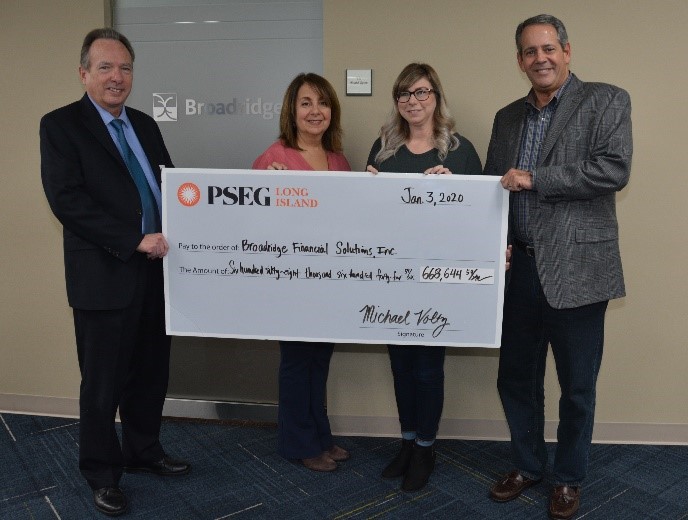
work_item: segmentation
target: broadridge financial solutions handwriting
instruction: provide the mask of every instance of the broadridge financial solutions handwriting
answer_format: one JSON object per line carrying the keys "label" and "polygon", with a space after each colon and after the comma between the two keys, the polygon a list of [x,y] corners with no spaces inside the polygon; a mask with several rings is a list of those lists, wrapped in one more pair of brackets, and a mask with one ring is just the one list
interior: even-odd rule
{"label": "broadridge financial solutions handwriting", "polygon": [[434,343],[455,346],[497,346],[501,317],[505,236],[505,197],[494,177],[434,176],[340,172],[265,172],[246,170],[210,170],[166,169],[164,173],[165,231],[171,246],[166,262],[168,332],[172,334],[265,339],[297,339],[362,343]]}

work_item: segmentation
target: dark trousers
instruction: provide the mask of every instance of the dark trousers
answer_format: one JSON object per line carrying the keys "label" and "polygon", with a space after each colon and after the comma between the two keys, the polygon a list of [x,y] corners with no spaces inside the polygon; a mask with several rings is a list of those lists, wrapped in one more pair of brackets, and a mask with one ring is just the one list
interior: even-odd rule
{"label": "dark trousers", "polygon": [[418,440],[431,441],[435,439],[439,426],[444,400],[444,372],[443,368],[446,348],[437,346],[393,345],[388,345],[389,357],[394,380],[395,395],[400,423],[402,432],[416,432]]}
{"label": "dark trousers", "polygon": [[278,442],[278,453],[287,459],[301,459],[314,457],[333,447],[333,440],[325,406],[326,389],[330,360],[335,346],[330,343],[296,342],[280,342],[281,359],[279,373]]}
{"label": "dark trousers", "polygon": [[535,260],[514,247],[509,287],[505,297],[502,342],[499,365],[498,388],[511,433],[512,454],[515,466],[527,477],[538,479],[542,477],[548,462],[544,439],[544,378],[548,345],[551,345],[560,387],[558,439],[552,470],[553,485],[579,486],[586,474],[593,427],[596,395],[595,389],[603,352],[604,324],[607,301],[569,309],[554,309],[546,302],[537,273]]}
{"label": "dark trousers", "polygon": [[[151,261],[141,276],[133,302],[125,309],[99,311],[73,309],[78,357],[81,374],[79,467],[92,489],[118,485],[125,464],[136,462],[148,462],[161,459],[164,453],[159,441],[162,410],[167,389],[169,371],[170,339],[165,333],[162,270],[160,261]],[[121,447],[115,428],[115,417],[118,407],[122,426],[122,440]]]}

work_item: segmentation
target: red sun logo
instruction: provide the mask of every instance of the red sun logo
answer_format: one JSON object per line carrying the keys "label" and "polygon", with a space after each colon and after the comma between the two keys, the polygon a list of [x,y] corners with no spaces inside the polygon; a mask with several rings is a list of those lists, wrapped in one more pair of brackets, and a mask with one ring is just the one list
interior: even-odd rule
{"label": "red sun logo", "polygon": [[197,185],[187,182],[180,186],[177,192],[178,199],[181,204],[185,206],[190,207],[196,205],[200,200],[201,193]]}

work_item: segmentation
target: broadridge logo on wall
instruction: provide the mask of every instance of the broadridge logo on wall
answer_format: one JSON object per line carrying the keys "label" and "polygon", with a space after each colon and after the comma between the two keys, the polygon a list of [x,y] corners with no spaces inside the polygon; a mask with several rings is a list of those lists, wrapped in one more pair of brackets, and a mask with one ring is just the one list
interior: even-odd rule
{"label": "broadridge logo on wall", "polygon": [[[266,102],[260,97],[256,98],[241,98],[234,97],[229,101],[203,101],[187,97],[183,101],[183,115],[191,117],[196,116],[242,116],[260,117],[266,120],[272,119],[280,114],[282,103]],[[178,122],[178,107],[179,103],[177,93],[153,93],[153,116],[156,121],[163,122]]]}

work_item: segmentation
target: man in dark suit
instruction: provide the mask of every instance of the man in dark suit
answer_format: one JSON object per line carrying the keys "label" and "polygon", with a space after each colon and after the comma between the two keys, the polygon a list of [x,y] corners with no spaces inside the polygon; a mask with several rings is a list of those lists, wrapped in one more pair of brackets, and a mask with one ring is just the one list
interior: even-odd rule
{"label": "man in dark suit", "polygon": [[551,476],[553,486],[549,503],[550,518],[570,519],[579,508],[580,487],[586,473],[594,419],[596,381],[602,356],[605,314],[608,300],[625,296],[614,195],[628,183],[632,156],[631,107],[627,92],[608,84],[582,82],[569,71],[571,49],[563,22],[554,17],[540,14],[521,23],[516,30],[517,62],[533,86],[527,96],[501,109],[495,117],[484,174],[502,176],[501,185],[511,192],[509,238],[513,250],[504,307],[502,344],[500,354],[498,388],[511,434],[512,455],[515,469],[492,487],[490,497],[501,503],[518,497],[523,490],[541,480],[548,461],[544,438],[544,379],[547,350],[551,344],[561,390],[556,450]]}
{"label": "man in dark suit", "polygon": [[[86,91],[82,99],[43,116],[40,125],[41,174],[44,188],[51,209],[63,226],[65,272],[68,300],[73,312],[79,365],[81,370],[79,468],[94,492],[96,509],[113,517],[126,511],[127,499],[118,486],[123,470],[176,476],[190,472],[190,464],[168,458],[159,441],[161,415],[168,384],[170,339],[165,333],[162,260],[169,248],[160,226],[160,165],[173,166],[157,125],[150,116],[124,105],[132,87],[134,52],[128,39],[113,29],[97,29],[87,34],[82,47],[79,74]],[[121,447],[115,429],[115,416],[118,409],[122,425]]]}

